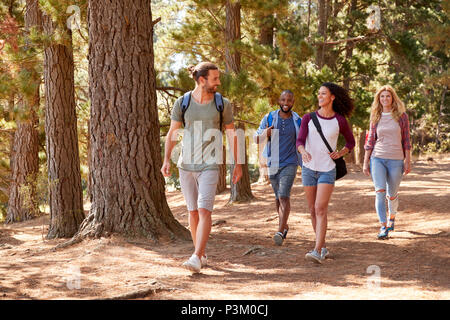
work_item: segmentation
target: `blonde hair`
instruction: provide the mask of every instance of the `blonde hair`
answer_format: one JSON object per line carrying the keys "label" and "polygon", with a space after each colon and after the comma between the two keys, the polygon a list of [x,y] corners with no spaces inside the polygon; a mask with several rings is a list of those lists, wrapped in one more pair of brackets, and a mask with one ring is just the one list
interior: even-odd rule
{"label": "blonde hair", "polygon": [[380,120],[382,111],[383,111],[383,107],[380,102],[380,96],[382,92],[387,91],[391,94],[392,98],[392,110],[391,108],[392,117],[398,122],[401,116],[406,110],[404,103],[400,100],[394,89],[389,85],[384,85],[376,93],[371,107],[370,122],[376,123]]}

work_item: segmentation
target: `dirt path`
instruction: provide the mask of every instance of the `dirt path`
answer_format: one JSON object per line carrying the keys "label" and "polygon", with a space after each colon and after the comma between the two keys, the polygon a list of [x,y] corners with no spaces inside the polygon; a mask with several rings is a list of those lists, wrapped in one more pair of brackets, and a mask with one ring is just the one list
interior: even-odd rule
{"label": "dirt path", "polygon": [[[292,191],[292,211],[289,221],[290,229],[287,240],[282,247],[274,246],[272,239],[277,223],[272,191],[269,185],[253,185],[253,192],[257,199],[250,204],[227,205],[228,194],[217,196],[213,222],[226,221],[213,227],[212,234],[207,248],[210,265],[199,274],[192,274],[181,267],[181,263],[191,254],[193,247],[190,242],[175,242],[155,244],[145,241],[129,242],[119,237],[88,240],[71,247],[55,251],[50,250],[63,240],[44,240],[48,221],[47,215],[32,221],[0,227],[0,299],[79,299],[118,298],[173,299],[438,299],[450,299],[450,169],[450,156],[434,161],[421,160],[414,163],[413,172],[403,180],[400,190],[400,204],[395,231],[387,241],[377,241],[378,223],[374,207],[373,183],[356,168],[352,168],[348,176],[337,183],[330,205],[327,245],[333,256],[322,265],[316,265],[304,260],[305,253],[314,247],[314,237],[299,176]],[[168,193],[168,200],[176,218],[187,227],[187,216],[181,192]]]}

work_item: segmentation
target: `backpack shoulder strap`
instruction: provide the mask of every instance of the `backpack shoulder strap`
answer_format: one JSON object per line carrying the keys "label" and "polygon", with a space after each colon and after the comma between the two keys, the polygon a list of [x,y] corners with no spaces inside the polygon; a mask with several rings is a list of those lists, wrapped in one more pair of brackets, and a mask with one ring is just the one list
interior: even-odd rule
{"label": "backpack shoulder strap", "polygon": [[223,112],[224,108],[224,103],[222,95],[220,93],[216,92],[214,96],[214,99],[217,111],[222,112]]}
{"label": "backpack shoulder strap", "polygon": [[317,116],[315,112],[310,112],[311,118],[318,132],[326,146],[330,152],[334,152],[333,151],[325,137],[323,133],[319,122]]}
{"label": "backpack shoulder strap", "polygon": [[268,113],[267,121],[268,125],[269,128],[272,124],[273,120],[273,116],[272,111]]}
{"label": "backpack shoulder strap", "polygon": [[222,131],[223,118],[224,104],[223,98],[221,94],[217,92],[214,95],[214,99],[217,111],[220,113],[220,130]]}
{"label": "backpack shoulder strap", "polygon": [[184,120],[185,113],[188,108],[190,104],[191,96],[191,91],[187,91],[183,96],[182,102],[181,105],[182,118],[183,126],[185,126],[185,118]]}

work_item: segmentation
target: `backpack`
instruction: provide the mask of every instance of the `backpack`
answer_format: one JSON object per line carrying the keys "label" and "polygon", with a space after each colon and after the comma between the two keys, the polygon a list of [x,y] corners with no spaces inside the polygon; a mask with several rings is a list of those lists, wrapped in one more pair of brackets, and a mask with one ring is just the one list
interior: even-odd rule
{"label": "backpack", "polygon": [[[217,110],[220,114],[220,130],[222,131],[223,116],[224,104],[222,95],[220,93],[216,92],[214,95],[214,100],[216,107]],[[190,104],[191,96],[193,91],[189,91],[184,94],[181,106],[182,118],[183,126],[185,126],[185,121],[184,116]]]}

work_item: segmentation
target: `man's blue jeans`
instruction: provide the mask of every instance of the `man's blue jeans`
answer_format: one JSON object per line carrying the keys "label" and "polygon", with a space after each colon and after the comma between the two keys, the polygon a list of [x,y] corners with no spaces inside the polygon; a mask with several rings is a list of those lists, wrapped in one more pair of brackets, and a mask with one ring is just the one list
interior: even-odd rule
{"label": "man's blue jeans", "polygon": [[376,194],[375,206],[379,219],[382,224],[387,222],[386,211],[386,197],[388,201],[388,207],[390,215],[394,215],[397,213],[398,203],[398,198],[397,194],[404,170],[404,165],[403,160],[381,159],[383,158],[372,157],[370,161],[370,167],[372,179],[374,183]]}

